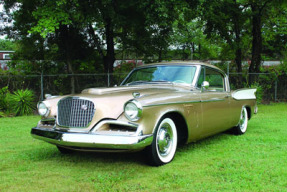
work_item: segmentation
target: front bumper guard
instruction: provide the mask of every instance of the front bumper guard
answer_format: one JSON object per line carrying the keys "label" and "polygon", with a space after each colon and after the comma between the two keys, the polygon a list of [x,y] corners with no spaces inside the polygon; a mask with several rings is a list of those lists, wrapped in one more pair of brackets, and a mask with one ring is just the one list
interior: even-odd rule
{"label": "front bumper guard", "polygon": [[112,135],[101,135],[93,133],[83,133],[65,132],[53,129],[47,128],[42,128],[36,127],[31,129],[31,134],[34,138],[45,141],[52,144],[61,146],[69,148],[79,148],[98,149],[103,149],[118,150],[116,149],[125,150],[137,150],[142,149],[147,146],[151,144],[153,139],[153,135],[132,136]]}

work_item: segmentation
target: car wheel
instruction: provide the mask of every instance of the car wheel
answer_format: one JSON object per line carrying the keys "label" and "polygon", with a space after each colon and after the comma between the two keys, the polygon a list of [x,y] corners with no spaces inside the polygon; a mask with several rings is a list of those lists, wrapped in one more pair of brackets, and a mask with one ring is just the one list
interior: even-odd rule
{"label": "car wheel", "polygon": [[74,152],[73,150],[69,149],[59,146],[57,146],[58,150],[63,154],[70,154]]}
{"label": "car wheel", "polygon": [[241,111],[241,113],[238,125],[233,129],[233,133],[237,135],[241,135],[245,133],[247,131],[248,119],[248,115],[246,107],[243,107]]}
{"label": "car wheel", "polygon": [[163,118],[159,123],[159,124],[154,132],[154,136],[152,144],[147,149],[147,154],[149,162],[153,165],[158,166],[165,164],[166,164],[172,161],[176,152],[178,138],[177,137],[177,133],[176,126],[173,120],[169,118]]}

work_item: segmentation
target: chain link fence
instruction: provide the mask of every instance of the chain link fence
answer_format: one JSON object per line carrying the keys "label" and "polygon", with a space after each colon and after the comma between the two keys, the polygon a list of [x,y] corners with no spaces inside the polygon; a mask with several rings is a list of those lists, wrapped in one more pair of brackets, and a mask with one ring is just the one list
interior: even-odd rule
{"label": "chain link fence", "polygon": [[0,76],[0,88],[5,87],[3,86],[8,86],[10,91],[14,91],[18,89],[29,89],[33,90],[39,100],[43,100],[44,94],[61,95],[71,94],[72,87],[71,82],[74,81],[74,87],[75,93],[80,93],[84,89],[94,87],[110,87],[115,85],[119,85],[127,75],[126,73],[121,73],[119,74],[67,74],[45,75],[4,75]]}
{"label": "chain link fence", "polygon": [[[8,86],[10,91],[14,91],[18,89],[29,89],[33,90],[36,95],[38,100],[43,100],[44,94],[61,95],[70,94],[72,89],[71,82],[72,81],[76,82],[74,84],[75,93],[80,93],[84,89],[94,87],[111,87],[115,85],[119,85],[127,74],[125,73],[115,73],[111,74],[74,74],[40,75],[4,75],[0,76],[0,88]],[[256,76],[258,80],[256,87],[260,89],[262,100],[264,102],[287,102],[287,78],[286,74],[279,76],[273,81],[268,81],[270,74],[266,73],[260,73],[258,74],[251,74]],[[248,85],[248,74],[246,75],[235,73],[229,73],[231,88],[233,89],[237,89],[245,87]]]}

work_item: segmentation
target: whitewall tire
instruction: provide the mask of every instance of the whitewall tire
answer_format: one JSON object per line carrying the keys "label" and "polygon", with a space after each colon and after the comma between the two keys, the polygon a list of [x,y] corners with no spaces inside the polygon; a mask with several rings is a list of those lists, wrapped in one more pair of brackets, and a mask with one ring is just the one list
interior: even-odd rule
{"label": "whitewall tire", "polygon": [[237,126],[233,128],[233,133],[237,135],[241,135],[245,133],[247,131],[248,121],[248,113],[246,107],[242,107],[242,108],[239,121]]}
{"label": "whitewall tire", "polygon": [[178,139],[176,126],[174,122],[171,118],[163,118],[159,123],[155,131],[154,132],[154,136],[152,144],[148,147],[146,151],[147,151],[149,160],[152,165],[159,166],[165,164],[166,164],[172,161],[174,157],[176,152]]}

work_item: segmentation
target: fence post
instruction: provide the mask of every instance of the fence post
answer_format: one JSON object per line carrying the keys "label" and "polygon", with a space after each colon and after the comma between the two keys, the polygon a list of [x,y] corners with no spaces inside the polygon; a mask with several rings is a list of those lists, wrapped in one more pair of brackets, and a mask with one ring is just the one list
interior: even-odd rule
{"label": "fence post", "polygon": [[227,75],[229,78],[229,62],[227,65]]}
{"label": "fence post", "polygon": [[108,71],[108,87],[110,87],[110,73]]}
{"label": "fence post", "polygon": [[275,103],[277,100],[277,79],[275,82]]}
{"label": "fence post", "polygon": [[44,95],[43,84],[43,71],[42,69],[41,76],[41,101],[45,100],[44,99]]}

